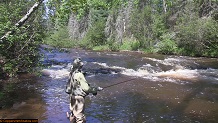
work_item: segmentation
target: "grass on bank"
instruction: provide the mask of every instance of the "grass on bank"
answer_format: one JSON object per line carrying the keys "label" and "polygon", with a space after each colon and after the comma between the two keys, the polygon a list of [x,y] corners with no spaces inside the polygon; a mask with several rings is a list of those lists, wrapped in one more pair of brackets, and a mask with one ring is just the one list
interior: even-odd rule
{"label": "grass on bank", "polygon": [[68,35],[68,31],[65,27],[59,29],[54,31],[54,32],[50,34],[43,40],[44,44],[45,44],[56,47],[61,48],[71,48],[80,47],[86,49],[90,49],[98,51],[111,51],[128,50],[138,50],[140,45],[138,41],[136,40],[127,39],[123,40],[122,45],[119,44],[115,42],[107,42],[106,44],[100,45],[92,44],[92,42],[89,42],[88,39],[78,40],[72,40]]}
{"label": "grass on bank", "polygon": [[122,44],[119,44],[115,42],[107,42],[106,44],[100,45],[94,45],[90,42],[87,40],[73,40],[69,38],[68,33],[66,30],[67,29],[59,29],[59,30],[54,32],[44,39],[44,43],[48,45],[53,46],[59,48],[80,48],[89,49],[97,51],[125,51],[123,50],[132,51],[142,51],[148,53],[157,53],[155,52],[168,53],[172,50],[167,41],[166,43],[163,42],[159,47],[153,48],[155,47],[145,48],[147,49],[140,47],[140,43],[138,40],[134,39],[127,39],[127,38],[122,41]]}

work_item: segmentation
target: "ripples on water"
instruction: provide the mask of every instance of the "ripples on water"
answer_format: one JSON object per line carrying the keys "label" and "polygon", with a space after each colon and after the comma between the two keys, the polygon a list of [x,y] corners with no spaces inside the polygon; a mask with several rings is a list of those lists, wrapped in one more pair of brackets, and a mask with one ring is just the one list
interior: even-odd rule
{"label": "ripples on water", "polygon": [[[183,80],[192,80],[190,81],[199,80],[203,80],[208,79],[208,80],[216,82],[218,79],[218,70],[216,69],[211,68],[205,69],[190,69],[184,68],[181,66],[174,66],[176,67],[167,71],[161,71],[160,68],[159,68],[152,66],[149,64],[144,65],[135,70],[136,69],[129,69],[124,67],[114,66],[110,66],[105,63],[93,62],[92,61],[90,65],[93,66],[92,64],[96,64],[100,66],[101,68],[105,68],[105,72],[103,69],[99,71],[99,74],[118,74],[117,69],[119,69],[119,74],[121,74],[134,77],[139,77],[149,79],[155,81],[166,79],[171,81],[180,83]],[[60,65],[55,65],[51,67],[52,68],[42,70],[43,74],[48,76],[54,79],[60,79],[68,76],[69,72],[69,65],[67,68]],[[107,71],[107,69],[109,69],[112,71]],[[85,71],[88,72],[90,71]]]}
{"label": "ripples on water", "polygon": [[86,74],[87,81],[92,85],[104,87],[135,78],[131,81],[107,88],[100,92],[96,97],[91,95],[87,96],[86,101],[86,114],[88,123],[108,123],[112,122],[123,123],[140,123],[144,122],[153,123],[177,123],[181,122],[185,123],[200,122],[208,122],[215,123],[218,119],[218,60],[216,59],[197,58],[159,55],[150,55],[135,53],[122,52],[118,53],[110,52],[96,52],[72,49],[70,53],[60,53],[56,52],[48,54],[45,58],[51,66],[49,68],[41,70],[43,75],[37,82],[42,84],[38,87],[38,91],[41,95],[43,102],[43,107],[45,107],[45,112],[41,114],[40,121],[44,123],[55,122],[69,122],[66,118],[66,111],[69,111],[69,97],[64,91],[69,72],[70,62],[77,57],[81,57],[86,63],[83,70]]}
{"label": "ripples on water", "polygon": [[[140,54],[116,53],[92,52],[78,51],[71,54],[74,58],[77,56],[82,56],[82,59],[87,62],[83,69],[87,74],[86,78],[91,84],[104,87],[113,84],[130,79],[135,78],[135,80],[108,88],[101,92],[95,97],[91,95],[87,97],[86,113],[88,122],[121,122],[125,123],[128,122],[132,123],[139,122],[158,122],[156,123],[163,122],[171,123],[178,122],[215,122],[218,109],[217,99],[218,99],[217,91],[218,77],[218,72],[216,64],[218,59],[213,59],[202,61],[205,59],[199,58],[199,59],[188,57],[166,56],[154,57],[139,55]],[[65,64],[65,66],[61,65],[59,66],[55,65],[50,68],[45,70],[52,79],[52,81],[56,81],[58,79],[66,80],[69,72],[68,71],[70,64]],[[66,106],[67,101],[63,103],[64,110],[67,110]],[[208,61],[214,63],[212,66],[208,65]],[[56,92],[58,96],[61,92]],[[65,97],[61,100],[67,100]]]}

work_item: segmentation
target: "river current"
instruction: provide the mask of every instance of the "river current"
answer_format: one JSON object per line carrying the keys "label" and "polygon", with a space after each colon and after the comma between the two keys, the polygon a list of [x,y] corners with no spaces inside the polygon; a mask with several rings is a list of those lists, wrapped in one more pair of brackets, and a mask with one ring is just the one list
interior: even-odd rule
{"label": "river current", "polygon": [[66,118],[66,112],[69,111],[69,97],[65,92],[65,87],[68,77],[69,69],[74,58],[79,57],[85,62],[83,69],[85,73],[87,81],[94,86],[106,87],[103,91],[99,92],[97,96],[90,95],[86,97],[86,107],[85,111],[87,123],[175,123],[215,123],[218,119],[218,58],[198,58],[182,56],[163,55],[153,54],[145,54],[137,52],[102,52],[77,49],[70,49],[68,53],[64,50],[61,52],[56,49],[46,46],[42,46],[41,50],[44,56],[41,60],[45,66],[42,70],[41,76],[37,76],[24,74],[15,79],[11,79],[6,82],[11,84],[4,85],[1,89],[12,88],[10,92],[7,92],[8,98],[1,100],[0,119],[29,119],[27,118],[39,119],[39,123],[66,123],[70,121]]}

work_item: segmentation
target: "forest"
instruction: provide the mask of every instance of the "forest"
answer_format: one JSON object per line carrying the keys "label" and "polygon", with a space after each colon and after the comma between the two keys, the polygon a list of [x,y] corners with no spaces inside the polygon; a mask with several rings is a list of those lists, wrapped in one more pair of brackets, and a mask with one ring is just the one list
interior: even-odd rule
{"label": "forest", "polygon": [[40,55],[39,48],[41,44],[46,44],[60,48],[80,48],[96,50],[117,51],[123,50],[138,51],[142,51],[146,53],[156,53],[170,55],[180,55],[198,57],[218,57],[218,0],[0,0],[0,38],[0,72],[1,76],[0,79],[14,76],[18,73],[29,72],[35,72],[36,66],[40,66]]}

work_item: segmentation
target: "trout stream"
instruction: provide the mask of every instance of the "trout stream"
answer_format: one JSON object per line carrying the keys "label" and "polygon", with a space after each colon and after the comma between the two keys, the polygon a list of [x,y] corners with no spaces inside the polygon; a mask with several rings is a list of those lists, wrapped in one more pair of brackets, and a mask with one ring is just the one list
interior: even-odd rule
{"label": "trout stream", "polygon": [[65,86],[68,79],[69,70],[71,63],[76,57],[80,57],[85,63],[83,70],[86,74],[86,78],[89,83],[94,86],[107,87],[102,91],[98,92],[97,96],[90,95],[86,97],[85,112],[87,123],[216,123],[218,120],[218,58],[213,58],[193,57],[151,54],[144,54],[137,52],[129,52],[125,51],[121,52],[104,52],[75,49],[67,49],[70,51],[60,51],[54,48],[46,46],[42,46],[41,51],[44,56],[41,60],[45,67],[41,70],[42,72],[41,76],[22,74],[17,78],[8,80],[1,84],[0,89],[5,91],[0,94],[0,119],[38,119],[40,123],[68,123],[69,121],[66,117],[66,112],[69,111],[69,96],[65,92]]}

